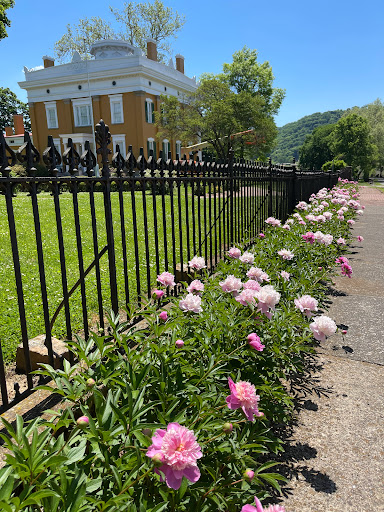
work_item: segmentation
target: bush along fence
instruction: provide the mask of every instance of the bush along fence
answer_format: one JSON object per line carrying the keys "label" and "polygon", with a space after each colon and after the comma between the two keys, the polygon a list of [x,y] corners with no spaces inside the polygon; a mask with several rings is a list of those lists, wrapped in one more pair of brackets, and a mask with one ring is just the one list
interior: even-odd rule
{"label": "bush along fence", "polygon": [[[9,451],[5,465],[0,471],[0,508],[9,511],[45,511],[152,512],[169,511],[284,512],[284,506],[276,504],[282,478],[275,470],[272,458],[284,448],[273,427],[290,423],[293,405],[293,384],[308,378],[306,362],[315,346],[326,341],[337,329],[335,322],[324,313],[327,287],[336,262],[344,275],[351,277],[352,271],[345,254],[355,216],[363,213],[354,184],[343,182],[332,190],[323,189],[308,202],[300,201],[294,214],[284,223],[273,217],[266,218],[265,228],[245,251],[238,243],[229,249],[224,260],[219,262],[214,275],[209,277],[204,257],[196,257],[189,262],[193,272],[190,282],[183,285],[178,296],[166,297],[168,291],[176,286],[174,274],[163,272],[158,275],[155,297],[142,304],[140,311],[131,311],[125,322],[111,315],[112,338],[93,333],[87,341],[79,336],[70,345],[76,364],[65,361],[61,370],[45,364],[40,374],[54,380],[53,392],[62,395],[72,406],[52,414],[51,419],[36,419],[26,425],[18,417],[15,427],[4,421],[7,434],[2,436]],[[136,316],[145,317],[146,325],[140,330],[131,328]],[[166,300],[172,307],[164,308]]]}
{"label": "bush along fence", "polygon": [[[61,159],[51,136],[42,157],[46,169],[46,177],[35,176],[40,158],[27,133],[24,143],[15,155],[0,132],[0,190],[5,200],[1,204],[2,240],[0,268],[2,282],[8,285],[1,299],[3,324],[0,328],[0,364],[1,410],[5,410],[32,390],[34,383],[31,371],[36,368],[35,356],[53,365],[56,355],[64,355],[67,347],[58,340],[72,340],[74,332],[81,332],[87,340],[90,327],[105,330],[105,311],[112,310],[117,313],[150,297],[158,275],[165,270],[173,273],[178,284],[190,270],[187,263],[195,254],[204,257],[210,272],[232,244],[255,239],[267,216],[274,216],[284,220],[299,200],[307,200],[312,193],[325,186],[332,187],[341,173],[307,172],[297,171],[295,166],[274,166],[270,163],[236,161],[231,157],[228,162],[202,162],[161,154],[156,161],[152,154],[146,160],[142,149],[136,159],[130,146],[125,160],[118,149],[112,156],[110,148],[111,138],[108,126],[102,120],[96,127],[97,158],[91,151],[88,142],[82,155],[77,153],[70,138]],[[16,345],[22,341],[22,347],[18,350],[17,367],[27,373],[25,382],[16,384],[14,390],[7,388],[5,365],[15,360]],[[13,176],[11,168],[18,160],[25,168],[25,176]],[[100,176],[94,176],[97,160],[100,164]],[[63,176],[59,169],[61,164],[67,172]],[[178,286],[170,292],[177,296]]]}

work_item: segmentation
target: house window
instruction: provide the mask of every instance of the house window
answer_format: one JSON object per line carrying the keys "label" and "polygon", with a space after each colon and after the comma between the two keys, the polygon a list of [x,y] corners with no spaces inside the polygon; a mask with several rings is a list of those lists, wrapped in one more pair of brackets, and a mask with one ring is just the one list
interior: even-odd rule
{"label": "house window", "polygon": [[91,117],[91,105],[89,100],[83,99],[78,100],[72,100],[74,112],[74,122],[76,127],[88,126],[92,126]]}
{"label": "house window", "polygon": [[45,102],[46,115],[47,121],[47,125],[48,129],[54,129],[58,128],[58,118],[57,113],[56,102],[55,101],[53,102]]}
{"label": "house window", "polygon": [[156,160],[157,155],[156,154],[156,143],[154,139],[152,138],[148,138],[147,143],[147,151],[148,159],[150,155],[150,151],[153,150],[153,156]]}
{"label": "house window", "polygon": [[123,103],[122,94],[117,94],[115,95],[111,95],[109,96],[110,100],[111,120],[111,124],[117,124],[124,123],[123,107]]}
{"label": "house window", "polygon": [[61,146],[61,142],[60,138],[54,138],[53,141],[54,145],[56,149],[60,155],[60,156],[62,155]]}
{"label": "house window", "polygon": [[145,102],[145,110],[146,122],[149,123],[154,123],[154,104],[152,100],[147,98]]}
{"label": "house window", "polygon": [[176,141],[176,155],[179,155],[180,159],[181,157],[181,141]]}
{"label": "house window", "polygon": [[168,154],[170,150],[170,145],[168,140],[166,139],[164,139],[162,143],[163,149],[163,157],[165,160],[168,159]]}
{"label": "house window", "polygon": [[124,159],[126,157],[126,153],[125,136],[124,134],[120,135],[112,135],[113,151],[114,154],[116,151],[116,146],[119,145],[120,152]]}

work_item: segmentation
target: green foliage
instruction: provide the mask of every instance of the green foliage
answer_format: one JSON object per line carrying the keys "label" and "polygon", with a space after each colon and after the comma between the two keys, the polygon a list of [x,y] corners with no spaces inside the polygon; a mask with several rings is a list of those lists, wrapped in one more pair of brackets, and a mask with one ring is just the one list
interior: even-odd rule
{"label": "green foliage", "polygon": [[[273,456],[284,448],[273,430],[291,422],[293,405],[289,384],[306,378],[306,359],[314,345],[308,319],[294,307],[294,298],[308,293],[319,300],[321,309],[326,307],[327,270],[333,267],[335,258],[345,251],[335,242],[329,246],[319,243],[307,245],[300,236],[308,229],[295,222],[289,231],[278,228],[267,228],[265,240],[259,240],[251,248],[257,266],[267,272],[281,299],[271,319],[257,312],[253,305],[243,306],[229,293],[222,293],[219,283],[231,273],[245,281],[249,266],[237,260],[222,261],[213,277],[201,276],[205,282],[201,314],[183,313],[179,306],[180,298],[170,296],[169,320],[161,323],[155,302],[144,303],[140,311],[127,310],[127,322],[112,315],[109,319],[112,334],[107,338],[93,333],[89,340],[78,338],[69,345],[78,362],[71,366],[67,360],[58,371],[45,364],[37,373],[53,378],[54,388],[42,386],[61,396],[73,406],[58,412],[50,411],[49,419],[35,419],[25,424],[20,416],[13,425],[3,420],[6,433],[0,434],[7,450],[4,467],[0,469],[0,508],[8,512],[34,512],[42,510],[52,512],[153,512],[166,511],[237,512],[241,506],[252,502],[255,494],[264,499],[275,489],[279,491],[284,478],[274,471]],[[165,428],[170,422],[177,422],[193,431],[204,455],[197,461],[201,476],[193,485],[184,478],[179,490],[170,489],[155,472],[153,462],[146,454],[156,430]],[[227,407],[228,377],[253,383],[260,397],[259,408],[266,416],[247,422],[241,409],[232,410]],[[327,220],[327,231],[335,237],[349,238],[348,219],[355,215],[352,206],[345,214],[345,221]],[[266,348],[257,353],[247,344],[247,335],[256,330]],[[288,248],[296,254],[292,261],[283,260],[276,254],[280,248]],[[77,427],[76,420],[84,414],[89,418],[89,425],[84,428]],[[254,469],[255,477],[248,483],[242,476],[247,467]],[[147,323],[139,329],[132,324],[140,316]],[[282,280],[281,270],[290,271],[291,281]],[[229,421],[234,431],[225,434],[222,426]],[[183,339],[185,344],[181,349],[175,346],[176,339]],[[332,205],[328,208],[335,212],[339,205]],[[90,378],[96,382],[94,386],[87,385]]]}
{"label": "green foliage", "polygon": [[90,48],[93,43],[98,40],[119,38],[127,41],[132,45],[140,48],[146,52],[146,42],[148,38],[154,39],[158,44],[158,57],[161,61],[172,52],[169,39],[174,38],[185,22],[185,18],[176,11],[164,5],[162,1],[156,0],[152,2],[125,2],[122,10],[110,7],[118,26],[116,28],[103,17],[94,17],[80,19],[77,24],[68,24],[66,33],[54,44],[55,53],[60,61],[65,62],[71,58],[73,53],[77,51],[83,59],[91,59]]}
{"label": "green foliage", "polygon": [[312,133],[314,129],[320,126],[337,122],[342,116],[344,112],[343,110],[337,110],[320,113],[315,113],[304,117],[295,122],[289,123],[278,129],[278,134],[275,148],[271,154],[273,161],[278,163],[291,162],[294,157],[298,161],[299,159],[299,152],[300,148],[304,142],[306,137]]}
{"label": "green foliage", "polygon": [[347,165],[345,161],[336,159],[327,162],[322,165],[321,169],[324,171],[332,170],[332,169],[336,171],[344,168],[348,166]]}
{"label": "green foliage", "polygon": [[[164,114],[158,112],[157,121],[161,136],[172,138],[176,132],[186,146],[199,140],[209,141],[219,159],[227,159],[231,146],[235,151],[235,156],[246,158],[263,158],[270,151],[277,132],[273,117],[277,112],[284,96],[284,90],[272,87],[274,77],[269,63],[257,64],[257,51],[245,47],[233,55],[233,63],[223,65],[224,73],[218,75],[204,74],[201,78],[200,84],[196,92],[189,97],[183,98],[182,103],[178,105],[174,98],[163,98]],[[231,138],[231,135],[253,129],[253,134]]]}
{"label": "green foliage", "polygon": [[6,29],[6,27],[10,27],[11,23],[8,17],[7,16],[6,11],[11,8],[14,7],[14,0],[0,0],[0,40],[6,38],[8,35]]}
{"label": "green foliage", "polygon": [[29,110],[28,105],[24,103],[17,98],[16,94],[12,92],[9,88],[4,88],[0,87],[0,130],[3,131],[6,126],[13,126],[13,114],[22,114],[24,117],[24,125],[27,130],[31,129],[29,114]]}
{"label": "green foliage", "polygon": [[312,133],[313,134],[307,136],[302,147],[300,149],[300,166],[305,169],[313,169],[317,170],[321,168],[324,163],[332,159],[334,155],[330,147],[332,133],[336,124],[329,124],[317,127]]}
{"label": "green foliage", "polygon": [[364,171],[370,169],[375,156],[376,148],[372,141],[370,127],[367,119],[354,113],[340,119],[336,125],[332,133],[330,146],[332,150],[337,157],[342,159],[355,169],[359,168]]}

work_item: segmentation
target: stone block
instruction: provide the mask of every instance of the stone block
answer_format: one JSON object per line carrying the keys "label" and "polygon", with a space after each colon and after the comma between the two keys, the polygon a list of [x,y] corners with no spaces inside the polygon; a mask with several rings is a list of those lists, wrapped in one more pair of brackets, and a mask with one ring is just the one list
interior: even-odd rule
{"label": "stone block", "polygon": [[[50,364],[47,347],[44,345],[45,339],[45,334],[42,334],[28,340],[32,371],[37,370],[40,363]],[[60,368],[62,359],[69,359],[69,350],[65,342],[52,337],[52,345],[54,357],[54,368]],[[16,370],[26,373],[26,361],[23,346],[23,344],[20,344],[17,349],[16,360]]]}

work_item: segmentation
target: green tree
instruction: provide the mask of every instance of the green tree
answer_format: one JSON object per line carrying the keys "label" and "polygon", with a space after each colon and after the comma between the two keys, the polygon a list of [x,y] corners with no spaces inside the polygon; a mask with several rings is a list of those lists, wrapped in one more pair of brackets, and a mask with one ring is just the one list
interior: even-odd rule
{"label": "green tree", "polygon": [[82,58],[91,58],[90,47],[97,40],[116,38],[128,41],[129,43],[146,51],[146,42],[148,38],[154,39],[158,45],[158,59],[163,59],[171,53],[170,39],[176,37],[177,32],[181,29],[185,22],[185,18],[171,8],[164,6],[163,2],[159,0],[152,2],[125,2],[122,10],[110,7],[118,26],[116,29],[101,17],[96,17],[80,19],[77,24],[73,25],[68,24],[66,33],[55,43],[54,47],[57,58],[64,63],[72,56],[73,52],[78,51]]}
{"label": "green tree", "polygon": [[7,32],[6,27],[10,27],[11,23],[9,19],[6,14],[6,11],[11,8],[14,7],[14,0],[0,0],[0,40],[5,38],[8,36]]}
{"label": "green tree", "polygon": [[355,107],[350,111],[367,119],[370,127],[372,140],[377,148],[377,159],[376,164],[382,173],[384,166],[384,104],[380,99],[376,99],[375,101],[362,107]]}
{"label": "green tree", "polygon": [[17,98],[16,94],[12,92],[9,88],[0,88],[0,130],[3,131],[6,126],[13,126],[13,114],[23,114],[24,118],[24,125],[27,130],[31,130],[28,105],[24,103]]}
{"label": "green tree", "polygon": [[83,59],[91,59],[91,54],[89,53],[91,45],[96,41],[99,40],[114,38],[115,34],[110,24],[100,17],[94,17],[90,18],[84,18],[79,20],[77,25],[68,24],[66,33],[54,44],[54,51],[59,61],[64,62],[69,60],[74,52],[77,51]]}
{"label": "green tree", "polygon": [[[264,158],[272,148],[277,131],[273,116],[278,110],[285,92],[271,87],[274,78],[269,65],[263,67],[255,64],[257,51],[244,48],[239,52],[234,53],[234,63],[224,65],[224,72],[218,75],[206,74],[201,77],[200,84],[196,92],[183,100],[183,104],[178,106],[173,99],[164,98],[164,112],[166,113],[171,109],[177,109],[177,126],[160,112],[158,118],[159,135],[171,137],[177,127],[183,144],[195,143],[200,140],[209,141],[215,151],[218,158],[223,159],[228,158],[230,147],[234,148],[236,156],[247,158]],[[252,129],[252,134],[232,138],[230,135]],[[253,65],[253,72],[249,71],[247,63]],[[249,79],[250,83],[246,85]]]}
{"label": "green tree", "polygon": [[169,39],[177,37],[177,34],[185,23],[185,17],[169,7],[164,6],[163,2],[159,0],[152,2],[125,2],[122,10],[115,9],[110,7],[116,19],[123,27],[123,31],[119,33],[119,37],[128,41],[133,45],[139,47],[146,52],[146,42],[149,38],[153,39],[157,42],[158,52],[158,58],[163,61],[166,56],[170,56],[172,51]]}
{"label": "green tree", "polygon": [[312,134],[308,135],[299,151],[300,159],[299,157],[300,167],[307,169],[321,169],[322,165],[326,162],[333,159],[334,154],[331,148],[331,135],[336,125],[334,124],[330,124],[324,125],[318,127],[313,130]]}
{"label": "green tree", "polygon": [[345,117],[341,118],[336,124],[331,136],[331,147],[337,158],[342,159],[349,165],[353,167],[356,177],[362,170],[364,174],[364,179],[368,179],[372,164],[375,159],[377,151],[376,147],[372,142],[371,130],[367,119],[355,113],[351,113]]}

